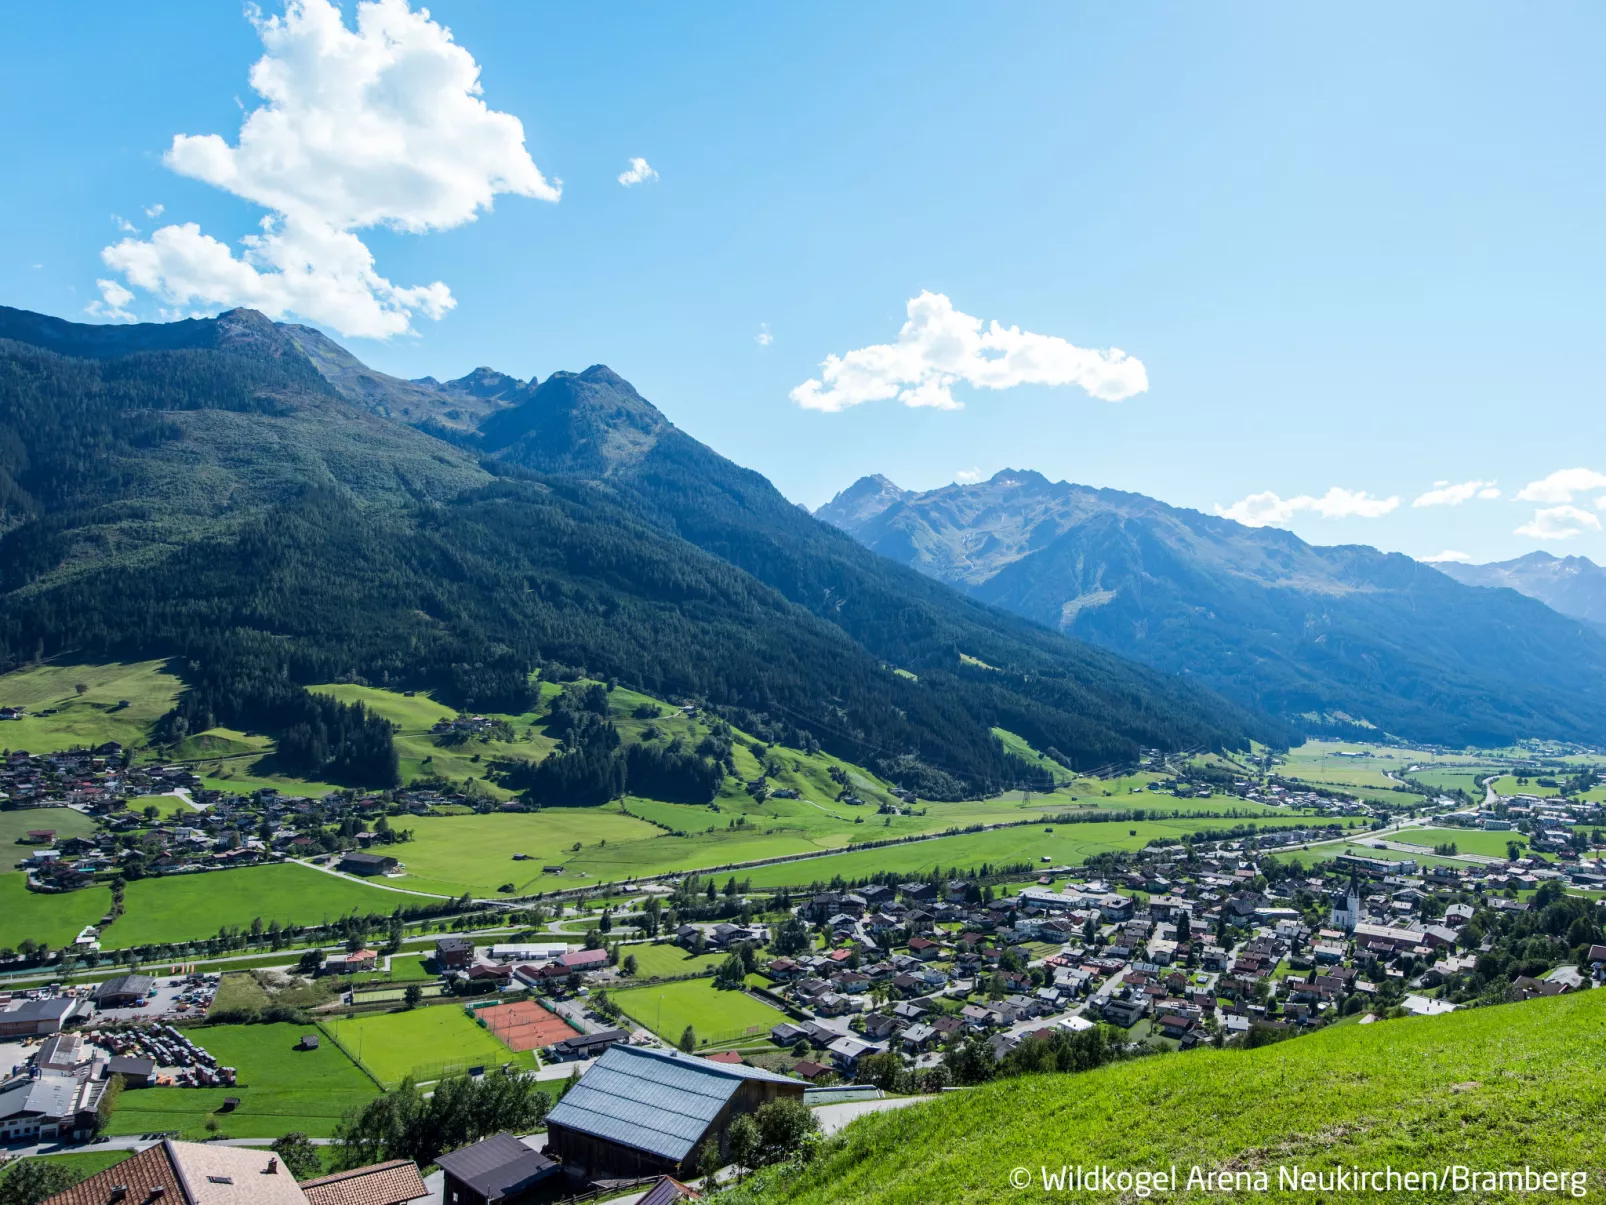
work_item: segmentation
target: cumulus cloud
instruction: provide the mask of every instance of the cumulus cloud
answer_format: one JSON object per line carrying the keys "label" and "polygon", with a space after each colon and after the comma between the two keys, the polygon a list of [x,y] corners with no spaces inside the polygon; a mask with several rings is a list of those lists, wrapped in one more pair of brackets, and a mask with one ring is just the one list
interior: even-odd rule
{"label": "cumulus cloud", "polygon": [[984,474],[977,468],[957,470],[954,478],[956,483],[963,485],[976,483],[982,480]]}
{"label": "cumulus cloud", "polygon": [[1446,549],[1434,555],[1422,559],[1428,563],[1464,563],[1469,564],[1473,562],[1473,558],[1468,553],[1450,549]]}
{"label": "cumulus cloud", "polygon": [[250,84],[265,102],[247,114],[235,146],[216,134],[176,135],[164,159],[170,168],[266,208],[260,233],[243,238],[240,254],[190,223],[161,227],[146,240],[126,239],[102,252],[108,266],[170,305],[251,306],[276,317],[292,312],[351,335],[383,338],[408,331],[415,313],[438,318],[455,304],[446,283],[400,287],[377,272],[372,253],[355,232],[380,226],[413,234],[448,229],[475,220],[500,192],[556,202],[562,185],[543,176],[525,148],[523,126],[515,116],[489,108],[482,99],[478,64],[447,30],[401,0],[367,0],[356,7],[356,29],[349,28],[331,0],[290,0],[282,17],[253,17],[266,52],[250,70]]}
{"label": "cumulus cloud", "polygon": [[1530,483],[1517,493],[1516,499],[1545,504],[1572,503],[1575,493],[1596,491],[1606,489],[1606,474],[1584,468],[1574,468],[1556,471],[1541,479]]}
{"label": "cumulus cloud", "polygon": [[1323,496],[1301,495],[1286,499],[1270,491],[1250,495],[1227,507],[1216,505],[1216,514],[1252,527],[1287,524],[1296,513],[1311,512],[1326,518],[1379,518],[1396,510],[1401,500],[1396,496],[1376,498],[1363,491],[1353,491],[1339,487],[1333,487]]}
{"label": "cumulus cloud", "polygon": [[85,308],[86,313],[115,322],[134,322],[134,315],[126,307],[134,300],[134,294],[118,282],[110,279],[98,279],[96,283],[101,293],[101,297],[88,303]]}
{"label": "cumulus cloud", "polygon": [[1418,508],[1443,505],[1458,506],[1474,498],[1490,500],[1499,498],[1501,492],[1493,481],[1473,480],[1454,484],[1447,481],[1434,482],[1434,488],[1415,498],[1411,506]]}
{"label": "cumulus cloud", "polygon": [[629,159],[627,169],[617,177],[618,182],[627,188],[646,183],[659,181],[659,173],[651,167],[646,159],[639,157],[633,157]]}
{"label": "cumulus cloud", "polygon": [[907,406],[954,410],[963,406],[950,392],[956,383],[996,390],[1027,384],[1059,386],[1075,385],[1102,401],[1121,401],[1149,388],[1144,364],[1118,349],[1094,350],[1079,348],[1061,338],[1031,333],[964,314],[945,295],[924,292],[907,302],[907,319],[894,343],[869,346],[825,359],[820,377],[802,383],[790,392],[791,399],[805,409],[834,412],[867,402],[896,399]]}
{"label": "cumulus cloud", "polygon": [[127,233],[138,233],[138,228],[129,221],[120,215],[112,214],[111,220],[118,230]]}
{"label": "cumulus cloud", "polygon": [[158,203],[148,207],[145,207],[144,212],[147,217],[154,219],[159,217],[165,212],[165,205]]}
{"label": "cumulus cloud", "polygon": [[769,346],[774,342],[769,323],[765,322],[759,324],[759,330],[755,337],[755,342],[762,346]]}
{"label": "cumulus cloud", "polygon": [[1536,509],[1531,520],[1515,529],[1516,534],[1539,540],[1567,540],[1589,531],[1602,531],[1602,521],[1594,514],[1573,505],[1563,504]]}

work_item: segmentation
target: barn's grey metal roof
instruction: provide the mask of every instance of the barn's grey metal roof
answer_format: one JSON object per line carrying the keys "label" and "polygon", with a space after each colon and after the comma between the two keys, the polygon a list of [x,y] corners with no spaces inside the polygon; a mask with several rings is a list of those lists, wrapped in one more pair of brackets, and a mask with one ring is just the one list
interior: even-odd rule
{"label": "barn's grey metal roof", "polygon": [[766,1080],[801,1088],[801,1081],[749,1066],[714,1063],[694,1055],[617,1045],[610,1048],[561,1099],[547,1118],[549,1125],[558,1125],[677,1161],[690,1154],[713,1120],[745,1080]]}
{"label": "barn's grey metal roof", "polygon": [[69,1075],[45,1074],[33,1080],[21,1083],[0,1094],[0,1118],[7,1118],[24,1114],[37,1114],[47,1118],[72,1117],[79,1086],[77,1080]]}

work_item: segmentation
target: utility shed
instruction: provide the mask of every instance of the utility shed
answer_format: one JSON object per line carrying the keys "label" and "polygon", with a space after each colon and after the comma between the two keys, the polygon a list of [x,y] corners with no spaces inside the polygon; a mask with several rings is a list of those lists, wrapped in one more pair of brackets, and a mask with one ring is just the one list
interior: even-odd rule
{"label": "utility shed", "polygon": [[704,1142],[712,1136],[725,1154],[730,1123],[738,1116],[781,1098],[803,1099],[804,1082],[752,1067],[719,1063],[678,1052],[614,1045],[568,1091],[547,1118],[548,1147],[566,1166],[588,1179],[678,1175],[688,1172]]}

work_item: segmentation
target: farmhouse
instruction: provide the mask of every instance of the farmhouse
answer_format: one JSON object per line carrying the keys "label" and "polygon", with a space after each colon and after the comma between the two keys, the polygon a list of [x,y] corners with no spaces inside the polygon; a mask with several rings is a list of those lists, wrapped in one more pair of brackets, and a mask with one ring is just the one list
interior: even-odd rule
{"label": "farmhouse", "polygon": [[549,1147],[565,1164],[588,1178],[683,1174],[704,1143],[713,1138],[724,1152],[731,1120],[782,1097],[802,1100],[803,1082],[757,1068],[716,1063],[686,1054],[616,1044],[566,1093],[546,1119]]}
{"label": "farmhouse", "polygon": [[500,1132],[482,1141],[438,1157],[437,1162],[444,1174],[442,1205],[494,1205],[499,1202],[515,1202],[527,1196],[536,1186],[559,1172],[559,1165],[553,1160],[524,1144],[508,1132]]}

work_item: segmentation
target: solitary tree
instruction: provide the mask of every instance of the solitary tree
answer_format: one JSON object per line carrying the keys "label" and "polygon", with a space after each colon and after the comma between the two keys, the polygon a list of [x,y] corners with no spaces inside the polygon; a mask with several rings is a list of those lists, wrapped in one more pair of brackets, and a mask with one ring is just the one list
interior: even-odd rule
{"label": "solitary tree", "polygon": [[282,1136],[273,1143],[271,1148],[282,1160],[287,1171],[297,1180],[311,1179],[322,1174],[323,1170],[318,1151],[304,1132],[292,1131]]}
{"label": "solitary tree", "polygon": [[693,1025],[687,1025],[679,1040],[678,1046],[681,1051],[688,1053],[695,1052],[697,1041]]}

